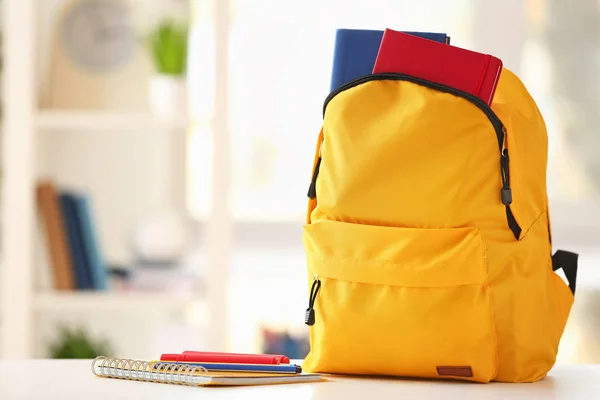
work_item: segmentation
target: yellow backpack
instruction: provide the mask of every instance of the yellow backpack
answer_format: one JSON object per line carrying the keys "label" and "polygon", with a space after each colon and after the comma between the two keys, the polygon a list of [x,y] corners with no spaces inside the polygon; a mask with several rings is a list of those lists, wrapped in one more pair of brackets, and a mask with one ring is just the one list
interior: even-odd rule
{"label": "yellow backpack", "polygon": [[[512,72],[504,68],[491,108],[478,98],[452,88],[402,74],[374,74],[354,80],[328,95],[324,105],[324,117],[313,166],[306,225],[303,234],[309,280],[309,304],[304,321],[310,326],[310,350],[302,367],[311,372],[458,379],[477,381],[532,382],[543,378],[555,364],[558,347],[574,298],[578,254],[562,251],[552,252],[546,185],[547,133],[543,118],[523,84]],[[555,271],[562,267],[569,286]]]}

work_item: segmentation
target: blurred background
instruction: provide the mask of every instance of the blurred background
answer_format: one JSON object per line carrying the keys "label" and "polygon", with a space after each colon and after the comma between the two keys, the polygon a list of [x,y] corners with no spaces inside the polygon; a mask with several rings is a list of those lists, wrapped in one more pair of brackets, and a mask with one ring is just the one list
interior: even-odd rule
{"label": "blurred background", "polygon": [[321,122],[321,107],[329,89],[335,30],[342,27],[447,32],[455,45],[496,55],[525,82],[546,120],[549,137],[548,185],[555,247],[581,253],[577,299],[562,343],[559,363],[600,362],[600,156],[600,64],[600,5],[592,0],[506,0],[498,3],[482,0],[189,0],[0,0],[1,34],[0,283],[0,358],[81,358],[104,354],[134,358],[156,358],[160,353],[202,349],[247,352],[283,352],[293,357],[304,357],[308,347],[303,316],[307,300],[305,267],[301,236],[314,149]]}

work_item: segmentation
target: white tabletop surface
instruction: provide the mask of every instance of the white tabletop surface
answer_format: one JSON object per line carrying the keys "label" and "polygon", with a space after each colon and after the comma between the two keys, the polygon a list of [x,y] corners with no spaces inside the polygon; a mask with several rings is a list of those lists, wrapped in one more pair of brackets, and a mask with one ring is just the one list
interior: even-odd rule
{"label": "white tabletop surface", "polygon": [[441,381],[398,379],[379,379],[336,377],[328,376],[326,382],[288,384],[269,386],[222,388],[216,387],[187,387],[155,383],[138,382],[95,377],[91,371],[91,360],[40,360],[16,361],[0,360],[0,400],[47,399],[75,400],[138,399],[178,399],[257,399],[264,400],[273,399],[284,400],[307,399],[342,399],[346,400],[361,399],[417,399],[421,400],[436,399],[521,399],[568,400],[600,399],[600,365],[556,366],[545,380],[533,384],[502,384],[498,383],[484,384]]}

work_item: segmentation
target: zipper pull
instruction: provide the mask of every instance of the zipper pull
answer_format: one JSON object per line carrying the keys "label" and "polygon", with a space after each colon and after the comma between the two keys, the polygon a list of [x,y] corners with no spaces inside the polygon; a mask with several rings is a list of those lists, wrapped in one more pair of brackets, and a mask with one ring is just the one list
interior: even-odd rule
{"label": "zipper pull", "polygon": [[320,289],[321,282],[316,275],[315,279],[312,285],[309,300],[309,306],[306,310],[305,315],[305,325],[311,326],[315,324],[315,315],[314,304],[316,300],[316,297]]}
{"label": "zipper pull", "polygon": [[503,127],[503,131],[504,135],[502,145],[500,165],[501,164],[502,183],[501,196],[501,200],[503,205],[508,206],[512,203],[512,191],[510,186],[509,163],[509,156],[507,146],[507,132],[505,127]]}

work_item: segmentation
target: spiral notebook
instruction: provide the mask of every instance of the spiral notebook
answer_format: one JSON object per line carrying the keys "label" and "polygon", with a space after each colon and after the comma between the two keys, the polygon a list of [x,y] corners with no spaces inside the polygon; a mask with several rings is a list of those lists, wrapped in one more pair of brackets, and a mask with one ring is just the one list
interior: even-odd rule
{"label": "spiral notebook", "polygon": [[173,362],[155,361],[147,361],[102,357],[98,357],[92,361],[92,371],[97,377],[120,379],[135,381],[161,383],[191,386],[234,386],[267,385],[291,383],[314,382],[325,380],[321,375],[309,373],[285,374],[241,372],[223,372],[209,371],[203,366]]}

